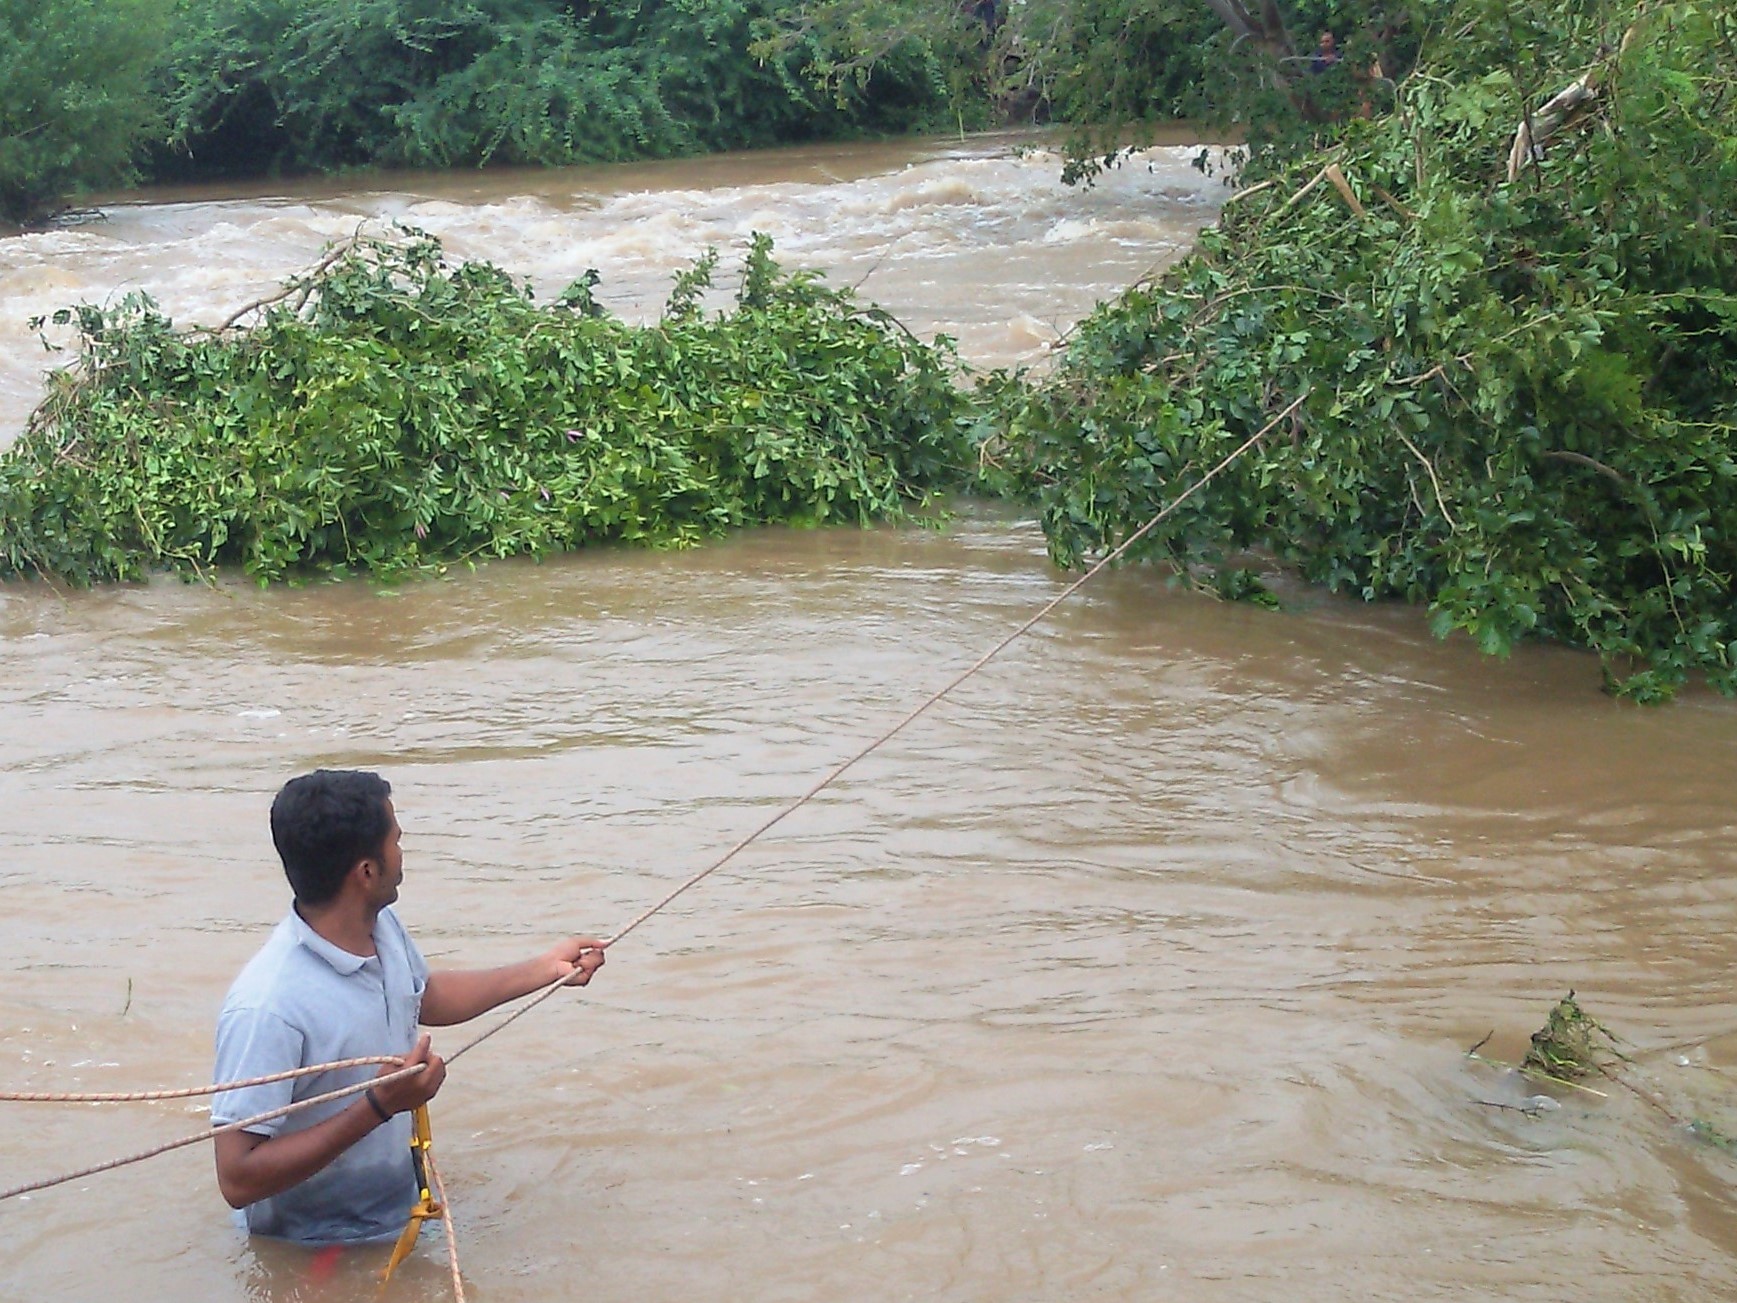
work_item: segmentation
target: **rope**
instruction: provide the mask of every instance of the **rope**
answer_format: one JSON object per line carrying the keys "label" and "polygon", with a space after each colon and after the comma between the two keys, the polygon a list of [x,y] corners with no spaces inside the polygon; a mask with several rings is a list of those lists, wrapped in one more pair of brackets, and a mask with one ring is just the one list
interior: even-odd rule
{"label": "rope", "polygon": [[[1306,390],[1169,504],[1018,627],[907,714],[831,770],[805,792],[759,824],[712,863],[680,884],[600,944],[606,950],[737,856],[745,848],[808,803],[824,789],[903,730],[977,672],[1130,549],[1300,407],[1310,393]],[[124,1157],[0,1192],[1,1201],[137,1162],[232,1131],[245,1128],[422,1071],[421,1065],[372,1079]],[[535,1008],[573,980],[565,975],[538,992],[522,1005],[445,1058],[450,1064]],[[320,1065],[260,1080],[277,1080],[287,1076],[329,1070],[335,1065]],[[178,1096],[149,1092],[124,1098],[169,1098]],[[32,1095],[32,1099],[61,1101],[76,1097]],[[201,1087],[183,1094],[202,1094],[226,1087]]]}
{"label": "rope", "polygon": [[157,1101],[195,1097],[248,1088],[296,1078],[362,1066],[397,1064],[403,1062],[400,1056],[366,1056],[293,1069],[267,1075],[227,1082],[156,1091],[60,1093],[42,1092],[0,1092],[0,1102],[106,1103]]}
{"label": "rope", "polygon": [[451,1212],[451,1207],[432,1149],[425,1152],[424,1160],[440,1206],[440,1215],[446,1239],[449,1266],[455,1303],[466,1303],[456,1245],[456,1235]]}
{"label": "rope", "polygon": [[[754,828],[708,867],[693,875],[602,943],[603,949],[611,946],[731,860],[753,842],[810,801],[833,782],[908,726],[1046,617],[1094,577],[1125,554],[1187,500],[1250,449],[1283,420],[1297,410],[1309,394],[1307,390],[1270,421],[1080,577],[978,659],[889,728],[830,771],[805,792]],[[529,1001],[446,1058],[451,1063],[546,1000],[570,980],[563,977],[535,995]]]}
{"label": "rope", "polygon": [[22,1195],[70,1182],[88,1176],[146,1160],[174,1150],[212,1139],[219,1135],[248,1128],[273,1119],[290,1115],[328,1101],[361,1093],[372,1087],[406,1078],[424,1070],[426,1065],[419,1063],[393,1073],[370,1078],[357,1083],[257,1114],[235,1122],[215,1127],[123,1157],[102,1162],[79,1170],[21,1185],[0,1192],[0,1202]]}

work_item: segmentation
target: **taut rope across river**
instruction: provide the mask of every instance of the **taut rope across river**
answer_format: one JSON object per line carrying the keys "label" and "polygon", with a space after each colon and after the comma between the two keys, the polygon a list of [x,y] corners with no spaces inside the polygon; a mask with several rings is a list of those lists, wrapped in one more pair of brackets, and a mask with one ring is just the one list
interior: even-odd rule
{"label": "taut rope across river", "polygon": [[[1126,553],[1181,506],[1300,408],[1309,393],[1305,391],[1049,602],[909,712],[832,769],[800,795],[760,823],[704,869],[694,874],[601,943],[607,949],[716,871],[924,714]],[[420,1063],[396,1073],[374,1078],[219,1127],[215,1127],[132,1154],[0,1191],[0,1202],[135,1163],[334,1099],[360,1093],[365,1089],[422,1071]],[[159,1091],[100,1093],[0,1092],[0,1102],[43,1102],[64,1103],[133,1102],[194,1097],[339,1068],[399,1062],[396,1058],[370,1057],[316,1065],[268,1077]],[[569,981],[563,976],[448,1056],[450,1064],[551,997]]]}

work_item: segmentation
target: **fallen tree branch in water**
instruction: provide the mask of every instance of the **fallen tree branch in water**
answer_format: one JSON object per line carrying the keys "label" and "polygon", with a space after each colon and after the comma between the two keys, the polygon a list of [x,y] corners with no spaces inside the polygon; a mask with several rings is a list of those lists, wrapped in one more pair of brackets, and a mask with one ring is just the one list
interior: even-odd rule
{"label": "fallen tree branch in water", "polygon": [[233,312],[213,333],[221,334],[233,329],[243,317],[259,309],[276,304],[300,293],[295,310],[298,314],[317,288],[319,279],[344,258],[356,249],[362,237],[359,229],[356,234],[334,246],[320,262],[302,277],[293,278],[277,292],[257,299]]}

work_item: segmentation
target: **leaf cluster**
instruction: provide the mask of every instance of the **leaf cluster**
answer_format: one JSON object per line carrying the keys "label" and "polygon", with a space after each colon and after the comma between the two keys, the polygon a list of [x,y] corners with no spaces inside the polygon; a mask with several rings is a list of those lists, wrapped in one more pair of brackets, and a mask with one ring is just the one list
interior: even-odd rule
{"label": "leaf cluster", "polygon": [[58,314],[79,333],[78,364],[59,373],[24,437],[0,459],[0,575],[44,575],[78,585],[237,564],[262,583],[314,572],[396,572],[482,557],[537,555],[609,541],[676,547],[749,524],[893,520],[957,477],[967,455],[945,345],[925,346],[888,317],[808,275],[781,273],[765,237],[756,236],[731,309],[708,315],[701,303],[717,260],[713,254],[681,277],[664,320],[647,328],[625,324],[597,308],[591,274],[546,306],[495,266],[447,265],[436,241],[415,233],[403,240],[362,239],[286,289],[248,329],[180,332],[144,296]]}
{"label": "leaf cluster", "polygon": [[[1524,637],[1546,637],[1597,651],[1612,689],[1646,701],[1668,697],[1694,672],[1728,694],[1737,682],[1737,229],[1737,16],[1717,0],[1480,2],[1460,5],[1441,42],[1397,88],[1393,113],[1349,120],[1333,149],[1292,157],[1231,202],[1195,255],[1099,311],[1073,334],[1058,371],[1033,388],[1002,376],[984,391],[995,416],[984,457],[1040,503],[1053,554],[1068,565],[1125,537],[1293,398],[1308,395],[1297,416],[1144,540],[1138,551],[1236,594],[1260,587],[1236,574],[1252,550],[1338,592],[1428,602],[1437,633],[1462,631],[1498,655]],[[1533,150],[1511,148],[1520,123],[1544,129],[1544,102],[1577,82],[1595,92]]]}

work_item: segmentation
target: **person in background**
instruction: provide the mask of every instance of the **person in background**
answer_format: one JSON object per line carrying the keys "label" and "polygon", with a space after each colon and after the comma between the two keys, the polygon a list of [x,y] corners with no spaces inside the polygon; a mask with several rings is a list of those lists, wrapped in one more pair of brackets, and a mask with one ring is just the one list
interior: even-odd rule
{"label": "person in background", "polygon": [[1325,31],[1320,34],[1317,49],[1310,65],[1310,72],[1317,74],[1325,72],[1337,64],[1340,58],[1333,32]]}

